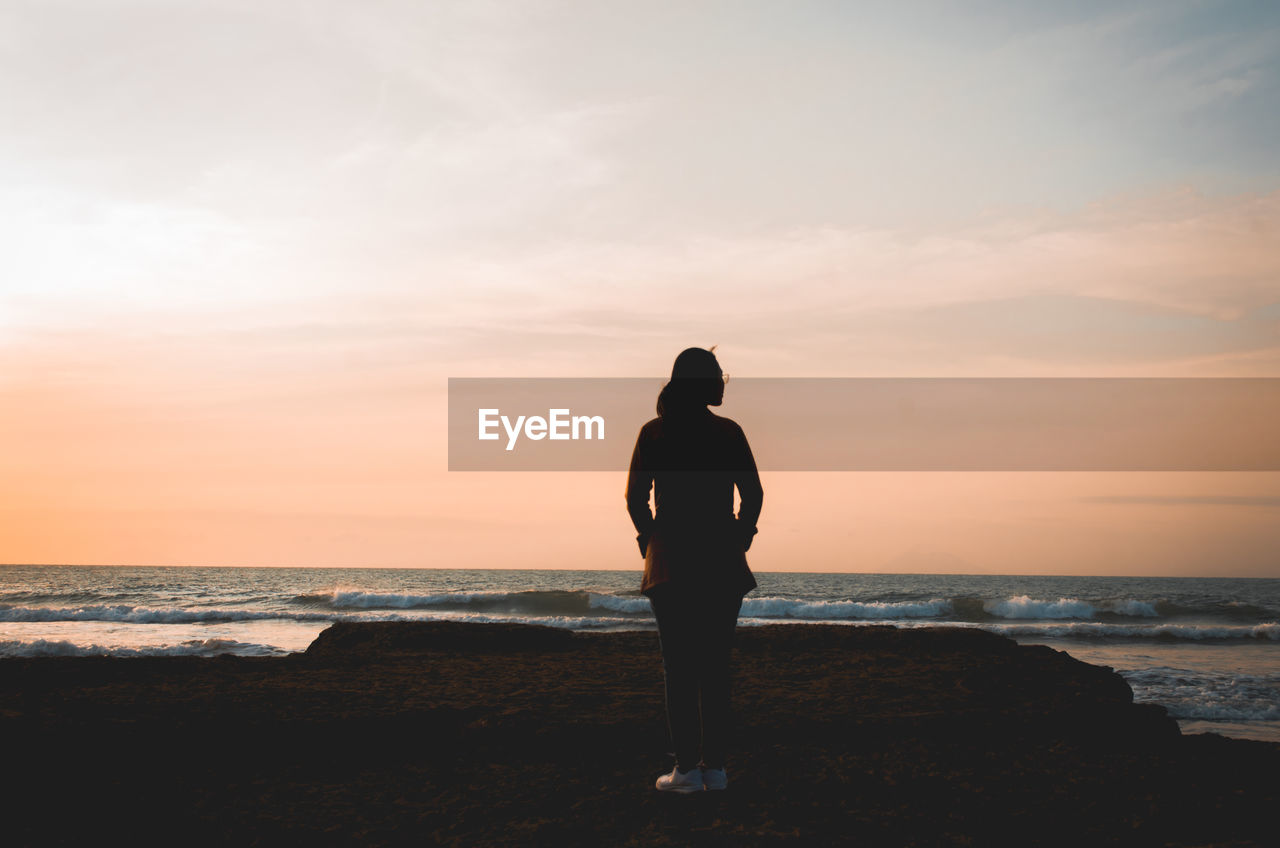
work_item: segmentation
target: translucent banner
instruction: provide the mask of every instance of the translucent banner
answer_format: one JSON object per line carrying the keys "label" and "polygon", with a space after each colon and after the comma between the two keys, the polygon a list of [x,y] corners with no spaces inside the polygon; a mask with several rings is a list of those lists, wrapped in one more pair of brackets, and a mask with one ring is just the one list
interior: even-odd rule
{"label": "translucent banner", "polygon": [[[726,388],[723,405],[711,409],[743,426],[761,471],[1280,471],[1280,379],[1014,378],[734,378]],[[626,471],[639,427],[655,416],[655,398],[666,381],[661,378],[453,378],[449,380],[449,469],[455,471]]]}

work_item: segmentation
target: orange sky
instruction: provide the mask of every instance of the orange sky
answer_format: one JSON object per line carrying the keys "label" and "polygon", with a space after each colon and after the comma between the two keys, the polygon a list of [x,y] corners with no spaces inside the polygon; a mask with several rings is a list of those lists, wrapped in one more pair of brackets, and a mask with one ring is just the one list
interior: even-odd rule
{"label": "orange sky", "polygon": [[[7,562],[238,565],[596,568],[638,568],[622,497],[623,473],[451,473],[445,470],[445,381],[425,379],[416,368],[308,370],[305,345],[294,363],[230,351],[183,359],[181,337],[175,348],[132,359],[123,345],[88,347],[97,356],[50,357],[26,379],[10,379],[0,429],[6,485],[0,497],[0,542]],[[1280,527],[1277,473],[780,473],[765,473],[766,507],[752,565],[763,570],[927,571],[975,573],[1077,573],[1275,576]],[[722,413],[733,415],[731,382]]]}

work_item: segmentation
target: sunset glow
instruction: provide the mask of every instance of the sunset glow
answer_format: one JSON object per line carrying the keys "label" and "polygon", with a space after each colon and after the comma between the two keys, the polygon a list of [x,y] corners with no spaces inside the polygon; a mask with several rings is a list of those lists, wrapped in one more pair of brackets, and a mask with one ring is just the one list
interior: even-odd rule
{"label": "sunset glow", "polygon": [[[450,473],[445,462],[448,377],[663,377],[682,348],[714,345],[726,371],[746,377],[1280,377],[1280,28],[1271,10],[1222,15],[1216,3],[1022,4],[1000,16],[968,16],[949,3],[631,3],[626,15],[599,3],[289,4],[16,3],[4,11],[0,101],[9,117],[0,141],[0,563],[639,569],[620,473]],[[765,501],[753,570],[1280,577],[1280,473],[766,473]],[[735,416],[732,381],[721,413]]]}

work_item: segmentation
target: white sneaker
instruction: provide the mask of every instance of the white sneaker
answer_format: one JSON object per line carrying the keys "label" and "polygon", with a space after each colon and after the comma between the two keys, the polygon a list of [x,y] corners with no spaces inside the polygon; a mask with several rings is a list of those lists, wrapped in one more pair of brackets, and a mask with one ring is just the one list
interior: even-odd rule
{"label": "white sneaker", "polygon": [[674,766],[672,772],[658,777],[655,786],[660,791],[669,791],[683,794],[704,791],[702,770],[696,767],[687,772],[682,773]]}
{"label": "white sneaker", "polygon": [[725,769],[721,768],[717,769],[703,768],[702,773],[705,789],[710,791],[719,790],[725,790],[727,787],[727,775]]}

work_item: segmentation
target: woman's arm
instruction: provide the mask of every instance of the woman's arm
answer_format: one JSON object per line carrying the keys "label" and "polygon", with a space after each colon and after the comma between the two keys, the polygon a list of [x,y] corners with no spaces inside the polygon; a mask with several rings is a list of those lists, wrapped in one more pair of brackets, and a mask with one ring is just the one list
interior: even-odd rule
{"label": "woman's arm", "polygon": [[763,490],[755,460],[745,435],[739,427],[740,443],[738,461],[734,464],[737,469],[734,481],[739,493],[740,499],[737,525],[741,528],[743,549],[748,550],[757,531],[757,524],[762,508]]}
{"label": "woman's arm", "polygon": [[647,459],[645,431],[642,429],[637,439],[631,460],[626,489],[627,510],[638,533],[637,539],[642,557],[645,554],[655,521],[649,505],[650,493],[653,483],[653,471]]}

